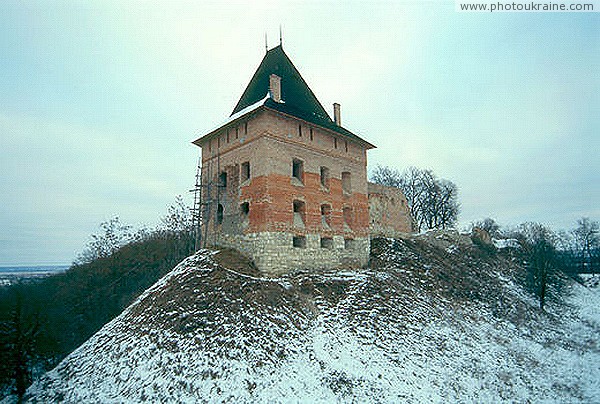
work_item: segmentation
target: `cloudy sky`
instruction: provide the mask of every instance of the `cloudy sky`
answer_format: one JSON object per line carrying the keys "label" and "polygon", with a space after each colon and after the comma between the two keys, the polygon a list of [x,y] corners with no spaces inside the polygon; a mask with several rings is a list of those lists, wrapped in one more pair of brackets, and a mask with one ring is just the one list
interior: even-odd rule
{"label": "cloudy sky", "polygon": [[69,264],[101,222],[117,214],[128,224],[153,226],[178,194],[186,194],[193,184],[198,149],[189,142],[228,116],[265,53],[265,31],[270,48],[278,43],[279,25],[283,27],[284,49],[328,111],[334,101],[341,103],[343,125],[379,147],[369,153],[369,168],[382,164],[402,169],[411,165],[430,169],[459,185],[462,205],[461,225],[490,215],[506,226],[530,220],[543,222],[555,228],[570,228],[581,215],[600,219],[600,14],[456,13],[452,1],[331,1],[295,2],[275,1],[231,2],[23,1],[3,0],[0,4],[0,264]]}

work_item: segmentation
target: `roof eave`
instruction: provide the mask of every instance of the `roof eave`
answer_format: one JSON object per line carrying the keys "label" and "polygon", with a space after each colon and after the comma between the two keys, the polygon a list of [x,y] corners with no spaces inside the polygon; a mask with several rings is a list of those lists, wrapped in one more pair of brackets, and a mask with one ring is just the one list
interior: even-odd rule
{"label": "roof eave", "polygon": [[[221,124],[217,127],[209,131],[208,133],[193,141],[191,143],[200,147],[205,141],[212,137],[218,132],[225,128],[230,127],[241,120],[247,119],[248,116],[257,113],[261,110],[265,108],[264,104],[260,104],[234,117],[230,117],[227,121]],[[264,102],[264,98],[263,100],[260,102]]]}
{"label": "roof eave", "polygon": [[351,141],[354,141],[362,144],[367,150],[377,148],[376,146],[363,139],[359,136],[353,133],[347,129],[339,125],[339,127],[355,136],[356,139],[352,138],[342,133],[338,132],[333,129],[319,124],[314,122],[309,121],[300,117],[275,109],[265,105],[264,109],[278,113],[296,119],[300,120],[306,123],[311,126],[318,127],[331,133],[335,135],[341,136]]}

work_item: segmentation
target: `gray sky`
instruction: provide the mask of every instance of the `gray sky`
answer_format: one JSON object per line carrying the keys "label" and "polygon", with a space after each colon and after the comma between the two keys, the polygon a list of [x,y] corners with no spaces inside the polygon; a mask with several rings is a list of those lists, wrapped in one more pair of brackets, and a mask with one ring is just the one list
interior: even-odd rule
{"label": "gray sky", "polygon": [[221,2],[21,1],[6,0],[0,6],[0,265],[70,263],[100,223],[116,214],[127,224],[153,226],[178,194],[186,194],[193,184],[198,149],[189,142],[228,117],[263,56],[265,31],[271,48],[278,43],[279,25],[283,25],[284,49],[327,110],[333,102],[341,103],[343,125],[379,147],[369,153],[369,169],[381,163],[402,169],[410,165],[431,169],[459,186],[462,205],[461,225],[490,215],[506,226],[536,220],[557,228],[570,228],[579,216],[600,217],[599,155],[600,101],[600,14],[455,13],[453,1],[300,2],[268,1],[225,3]]}

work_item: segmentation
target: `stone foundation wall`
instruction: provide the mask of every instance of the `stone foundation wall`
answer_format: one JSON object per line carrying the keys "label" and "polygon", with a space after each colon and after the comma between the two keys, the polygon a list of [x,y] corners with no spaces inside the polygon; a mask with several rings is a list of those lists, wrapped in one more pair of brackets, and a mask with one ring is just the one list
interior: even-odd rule
{"label": "stone foundation wall", "polygon": [[239,250],[252,258],[260,271],[271,276],[277,276],[290,271],[301,269],[330,269],[342,267],[362,267],[366,265],[369,258],[370,242],[368,237],[355,238],[350,241],[346,241],[343,236],[331,236],[332,245],[327,247],[321,247],[321,236],[317,234],[305,234],[306,247],[293,247],[293,233],[275,232],[262,232],[242,235],[231,235],[221,234],[216,241],[217,246],[231,247]]}

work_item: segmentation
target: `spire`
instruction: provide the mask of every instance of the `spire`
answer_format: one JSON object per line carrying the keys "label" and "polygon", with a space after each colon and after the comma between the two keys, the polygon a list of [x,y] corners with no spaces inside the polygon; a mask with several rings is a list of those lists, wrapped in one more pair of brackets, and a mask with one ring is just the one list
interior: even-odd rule
{"label": "spire", "polygon": [[279,30],[279,46],[282,46],[282,26],[280,23]]}
{"label": "spire", "polygon": [[267,51],[261,62],[231,114],[233,115],[252,105],[264,99],[270,92],[271,76],[278,76],[279,97],[277,102],[270,98],[263,104],[267,107],[329,129],[363,143],[369,148],[375,147],[334,122],[323,107],[282,48],[282,36],[280,36],[280,44]]}
{"label": "spire", "polygon": [[232,115],[249,106],[263,99],[269,90],[270,76],[274,74],[281,78],[281,99],[285,100],[287,107],[291,108],[295,111],[294,115],[301,117],[311,117],[333,123],[325,110],[284,51],[281,45],[268,50],[233,111]]}
{"label": "spire", "polygon": [[268,52],[268,45],[267,34],[265,31],[265,52]]}

